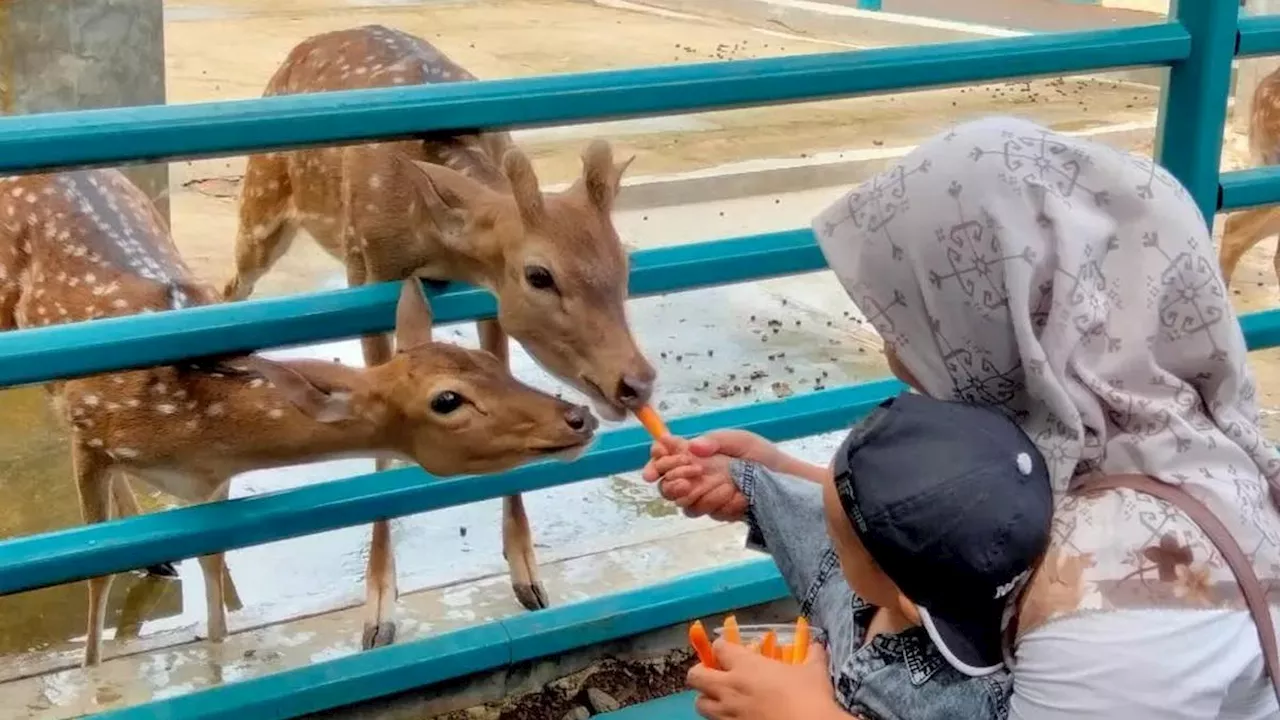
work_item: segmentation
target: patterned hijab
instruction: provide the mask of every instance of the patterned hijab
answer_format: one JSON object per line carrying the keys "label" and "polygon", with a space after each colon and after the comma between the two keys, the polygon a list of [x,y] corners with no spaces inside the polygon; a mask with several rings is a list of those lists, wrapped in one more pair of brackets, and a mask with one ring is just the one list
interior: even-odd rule
{"label": "patterned hijab", "polygon": [[1082,472],[1141,473],[1184,487],[1211,506],[1259,563],[1259,575],[1277,577],[1280,524],[1273,498],[1280,498],[1280,454],[1262,434],[1244,339],[1222,280],[1205,220],[1183,186],[1150,160],[1082,139],[1067,137],[1021,119],[997,117],[964,124],[921,145],[896,165],[847,194],[817,217],[813,226],[828,261],[853,300],[929,395],[1004,408],[1044,453],[1059,498]]}

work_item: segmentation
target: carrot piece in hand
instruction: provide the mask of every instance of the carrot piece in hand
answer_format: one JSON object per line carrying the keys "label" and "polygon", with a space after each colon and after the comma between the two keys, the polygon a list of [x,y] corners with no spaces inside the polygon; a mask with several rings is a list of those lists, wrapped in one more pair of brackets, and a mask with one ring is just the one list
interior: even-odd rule
{"label": "carrot piece in hand", "polygon": [[730,615],[725,618],[722,630],[724,639],[728,642],[735,645],[741,645],[740,629],[735,616]]}
{"label": "carrot piece in hand", "polygon": [[803,664],[805,661],[810,642],[810,627],[806,618],[802,616],[797,619],[795,632],[793,664]]}
{"label": "carrot piece in hand", "polygon": [[644,405],[635,411],[635,415],[650,435],[655,439],[659,439],[670,434],[665,424],[657,412],[651,405]]}
{"label": "carrot piece in hand", "polygon": [[691,626],[689,632],[690,642],[701,664],[710,669],[719,669],[710,640],[704,627],[700,621],[695,621]]}
{"label": "carrot piece in hand", "polygon": [[761,643],[760,650],[760,654],[767,658],[773,658],[777,648],[777,637],[775,632],[771,630],[766,633]]}

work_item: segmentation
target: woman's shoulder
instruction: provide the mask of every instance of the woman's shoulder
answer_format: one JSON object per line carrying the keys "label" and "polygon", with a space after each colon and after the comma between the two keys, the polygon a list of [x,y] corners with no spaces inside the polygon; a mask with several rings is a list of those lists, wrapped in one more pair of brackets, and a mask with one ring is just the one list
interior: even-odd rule
{"label": "woman's shoulder", "polygon": [[[1202,530],[1176,507],[1160,499],[1128,489],[1119,489],[1087,496],[1072,496],[1063,500],[1055,514],[1051,544],[1022,597],[1017,613],[1016,631],[1019,636],[1056,619],[1081,613],[1129,609],[1168,608],[1193,609],[1246,608],[1238,583],[1219,552]],[[1274,567],[1274,559],[1254,558],[1261,567]],[[1280,604],[1280,590],[1269,592],[1271,604]]]}

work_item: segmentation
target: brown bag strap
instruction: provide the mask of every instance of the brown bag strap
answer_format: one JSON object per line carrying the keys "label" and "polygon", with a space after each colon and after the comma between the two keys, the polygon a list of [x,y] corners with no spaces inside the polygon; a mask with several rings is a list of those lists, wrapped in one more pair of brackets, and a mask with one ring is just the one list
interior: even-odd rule
{"label": "brown bag strap", "polygon": [[1079,493],[1084,493],[1123,488],[1131,489],[1166,501],[1178,508],[1194,522],[1215,545],[1234,574],[1255,623],[1263,653],[1265,666],[1280,702],[1280,656],[1277,649],[1277,637],[1265,592],[1247,556],[1221,520],[1205,505],[1182,488],[1159,481],[1144,475],[1095,476],[1084,479],[1073,491]]}

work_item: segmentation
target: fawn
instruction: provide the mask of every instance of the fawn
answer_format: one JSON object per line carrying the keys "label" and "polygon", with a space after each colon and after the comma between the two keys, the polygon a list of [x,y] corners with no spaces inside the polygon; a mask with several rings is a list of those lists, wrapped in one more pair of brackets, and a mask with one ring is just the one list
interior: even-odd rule
{"label": "fawn", "polygon": [[[1263,78],[1255,89],[1248,131],[1251,163],[1256,166],[1280,164],[1280,68]],[[1220,265],[1228,287],[1239,262],[1249,249],[1266,238],[1280,233],[1280,206],[1267,206],[1233,213],[1226,220],[1220,251]],[[1272,262],[1280,280],[1280,247]]]}
{"label": "fawn", "polygon": [[[253,155],[249,158],[241,191],[235,274],[223,291],[228,300],[249,297],[257,280],[284,254],[299,229],[305,229],[328,253],[345,264],[349,286],[416,276],[441,281],[463,281],[489,289],[498,298],[498,320],[479,322],[481,346],[508,364],[507,334],[519,341],[540,365],[591,398],[602,416],[615,421],[649,399],[656,372],[636,346],[626,318],[628,259],[611,221],[611,209],[628,161],[615,164],[610,144],[597,139],[584,150],[582,175],[565,193],[543,194],[529,159],[501,132],[427,136],[411,140]],[[427,42],[407,33],[374,25],[316,35],[297,45],[268,83],[266,96],[476,79]],[[503,547],[516,597],[529,610],[548,606],[538,574],[531,531],[520,496],[503,499]],[[390,549],[370,553],[365,649],[393,642],[395,626],[389,619],[397,594]],[[383,362],[389,353],[386,338],[365,337],[362,344],[367,365]],[[377,523],[371,538],[376,550],[390,544],[386,523]]]}
{"label": "fawn", "polygon": [[[113,497],[117,516],[138,512],[125,476],[134,476],[190,504],[227,498],[230,478],[247,471],[348,456],[388,457],[411,460],[437,475],[495,472],[538,458],[572,456],[587,446],[598,423],[589,411],[523,385],[491,354],[431,341],[431,313],[417,278],[404,281],[395,319],[396,353],[386,363],[366,369],[319,361],[271,361],[254,354],[58,381],[48,386],[71,429],[73,463],[84,522],[108,520]],[[0,329],[25,328],[220,302],[217,291],[193,278],[150,200],[116,170],[94,170],[0,179]],[[199,558],[205,580],[209,639],[219,640],[226,634],[222,553]],[[89,618],[85,665],[98,663],[109,577],[89,579]]]}

